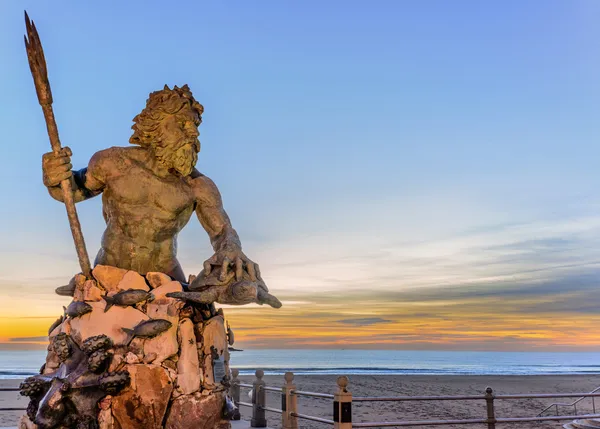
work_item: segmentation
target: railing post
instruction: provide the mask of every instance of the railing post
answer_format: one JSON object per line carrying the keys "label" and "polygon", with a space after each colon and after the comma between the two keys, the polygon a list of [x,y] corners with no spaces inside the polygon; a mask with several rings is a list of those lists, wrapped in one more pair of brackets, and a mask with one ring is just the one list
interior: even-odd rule
{"label": "railing post", "polygon": [[292,372],[286,372],[284,376],[285,383],[282,389],[281,400],[282,398],[282,429],[298,429],[298,418],[292,415],[292,413],[297,413],[297,396],[290,393],[297,388],[293,383],[294,375]]}
{"label": "railing post", "polygon": [[487,419],[488,429],[495,429],[496,427],[495,425],[496,421],[495,414],[494,401],[495,395],[494,397],[493,391],[491,387],[487,387],[485,396],[487,412]]}
{"label": "railing post", "polygon": [[262,379],[264,375],[264,371],[260,370],[255,371],[256,378],[253,383],[252,398],[252,402],[253,406],[252,410],[251,427],[267,427],[267,424],[264,407],[266,406],[266,392],[264,388],[265,383]]}
{"label": "railing post", "polygon": [[352,429],[352,412],[351,408],[352,404],[352,394],[347,389],[349,381],[348,377],[344,376],[340,376],[337,380],[338,390],[334,395],[333,412],[334,429]]}
{"label": "railing post", "polygon": [[229,393],[234,403],[238,409],[232,418],[232,420],[241,420],[241,415],[239,411],[240,393],[240,385],[239,387],[240,382],[238,378],[239,373],[239,369],[231,369],[232,378],[230,386]]}

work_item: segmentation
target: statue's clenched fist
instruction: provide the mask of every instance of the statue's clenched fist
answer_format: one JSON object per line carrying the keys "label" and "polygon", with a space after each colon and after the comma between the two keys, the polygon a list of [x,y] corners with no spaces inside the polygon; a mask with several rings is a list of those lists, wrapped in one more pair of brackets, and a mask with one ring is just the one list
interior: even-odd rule
{"label": "statue's clenched fist", "polygon": [[61,181],[69,178],[72,176],[71,151],[69,147],[64,147],[58,153],[50,152],[43,155],[42,160],[43,182],[46,187],[53,187],[59,185]]}

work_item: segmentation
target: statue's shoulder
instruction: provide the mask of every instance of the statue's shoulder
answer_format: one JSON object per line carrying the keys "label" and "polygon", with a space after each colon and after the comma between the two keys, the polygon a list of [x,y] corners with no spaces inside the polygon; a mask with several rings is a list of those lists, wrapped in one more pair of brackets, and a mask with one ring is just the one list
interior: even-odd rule
{"label": "statue's shoulder", "polygon": [[135,159],[137,156],[137,152],[144,149],[137,147],[119,147],[115,146],[95,152],[90,161],[90,167],[105,168],[120,163],[128,159]]}
{"label": "statue's shoulder", "polygon": [[190,176],[192,180],[192,183],[194,183],[196,187],[205,187],[207,186],[216,187],[216,186],[212,180],[202,173],[200,172],[199,172],[195,167],[190,175]]}
{"label": "statue's shoulder", "polygon": [[194,180],[201,178],[206,177],[205,175],[200,172],[199,171],[198,169],[194,167],[191,174],[190,175],[191,179]]}
{"label": "statue's shoulder", "polygon": [[218,189],[213,181],[208,177],[195,168],[191,174],[191,182],[194,193],[198,199],[203,200],[212,200],[216,198],[220,198]]}

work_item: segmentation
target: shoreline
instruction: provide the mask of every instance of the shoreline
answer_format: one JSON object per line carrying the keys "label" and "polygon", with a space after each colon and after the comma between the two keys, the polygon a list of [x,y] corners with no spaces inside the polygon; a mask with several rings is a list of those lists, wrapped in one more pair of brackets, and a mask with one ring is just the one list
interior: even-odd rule
{"label": "shoreline", "polygon": [[[355,396],[437,396],[460,395],[483,395],[488,386],[493,388],[495,394],[537,393],[582,393],[589,392],[600,385],[600,375],[571,374],[567,375],[358,375],[349,375],[348,390]],[[485,400],[464,401],[426,401],[354,403],[353,408],[353,418],[354,422],[442,419],[485,418]],[[498,417],[533,417],[554,402],[571,402],[577,398],[543,398],[543,399],[497,400],[495,404]],[[294,382],[299,390],[333,394],[336,389],[336,380],[339,375],[297,375]],[[298,397],[298,412],[331,419],[331,400]],[[558,429],[565,422],[547,422],[501,424],[501,429]],[[20,396],[18,392],[0,392],[0,407],[27,407],[28,398]],[[0,426],[16,426],[22,411],[0,412]],[[282,375],[265,375],[263,379],[269,387],[280,387],[285,383]],[[278,409],[281,405],[280,393],[267,392],[267,405]],[[577,412],[592,412],[591,397],[578,403]],[[0,388],[18,387],[22,379],[2,379],[0,383]],[[269,412],[267,416],[269,427],[280,428],[280,416]],[[300,424],[301,428],[324,429],[325,425],[302,420]],[[255,377],[251,375],[239,375],[240,382],[251,384]],[[243,419],[250,419],[251,411],[245,407],[240,407]],[[241,401],[248,402],[248,389],[241,389]],[[441,427],[459,429],[459,424]],[[572,410],[562,409],[565,414],[572,414]],[[468,425],[476,429],[485,425]]]}
{"label": "shoreline", "polygon": [[[529,378],[538,377],[600,377],[600,372],[588,373],[561,373],[539,374],[496,374],[446,373],[440,374],[430,373],[410,374],[388,373],[362,373],[340,372],[314,373],[306,373],[302,372],[298,373],[292,371],[295,377],[309,378],[314,377],[336,377],[344,375],[350,378],[375,377],[393,377],[412,378],[427,377],[431,378],[438,377],[500,377],[504,378],[519,377],[525,377]],[[18,388],[18,384],[26,378],[37,375],[32,373],[13,377],[0,377],[0,389],[4,383],[16,382]],[[271,373],[265,372],[264,379],[283,380],[285,372],[277,373]],[[238,379],[253,380],[255,377],[255,369],[250,372],[240,372]]]}

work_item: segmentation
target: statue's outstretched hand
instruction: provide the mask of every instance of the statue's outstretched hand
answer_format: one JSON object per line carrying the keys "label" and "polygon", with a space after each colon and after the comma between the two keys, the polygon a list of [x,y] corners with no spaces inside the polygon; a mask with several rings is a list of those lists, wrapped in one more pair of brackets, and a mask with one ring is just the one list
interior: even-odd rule
{"label": "statue's outstretched hand", "polygon": [[222,285],[230,282],[234,279],[240,281],[247,277],[250,281],[262,283],[266,291],[269,291],[261,277],[259,266],[251,260],[239,249],[225,249],[216,252],[213,256],[204,262],[203,267],[204,268],[198,277],[204,277],[208,283],[204,284],[218,285]]}
{"label": "statue's outstretched hand", "polygon": [[261,277],[258,265],[251,261],[239,250],[228,250],[218,252],[204,263],[204,270],[188,285],[188,291],[182,292],[169,293],[168,296],[204,304],[216,303],[234,305],[242,305],[252,303],[267,304],[275,308],[281,307],[281,302],[274,296],[269,294],[267,286]]}

